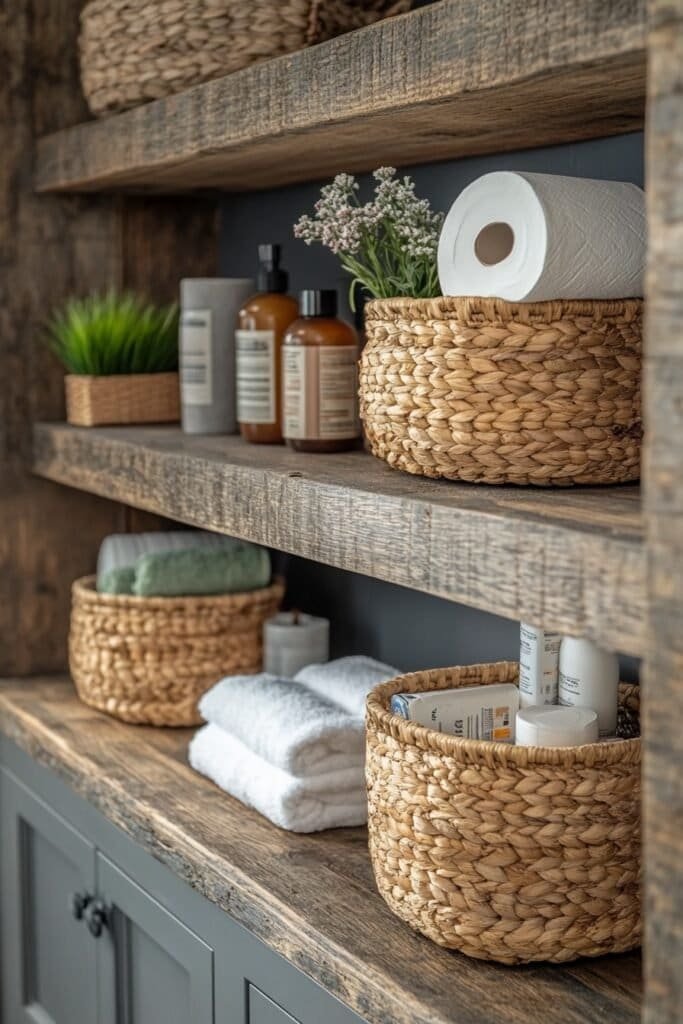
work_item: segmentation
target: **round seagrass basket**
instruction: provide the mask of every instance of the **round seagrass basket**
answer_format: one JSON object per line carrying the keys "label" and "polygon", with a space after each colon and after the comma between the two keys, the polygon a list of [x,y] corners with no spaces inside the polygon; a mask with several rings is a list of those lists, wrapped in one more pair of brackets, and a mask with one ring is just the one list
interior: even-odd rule
{"label": "round seagrass basket", "polygon": [[[423,672],[400,677],[374,689],[367,701],[367,767],[370,854],[379,891],[395,914],[435,942],[473,957],[513,964],[534,961],[560,962],[632,949],[640,944],[640,739],[633,738],[569,748],[526,747],[457,738],[418,726],[388,712],[392,693],[518,681],[518,664],[505,662]],[[621,685],[620,700],[637,704],[637,687]]]}
{"label": "round seagrass basket", "polygon": [[264,621],[278,610],[285,588],[279,579],[263,589],[228,595],[180,597],[143,597],[97,593],[94,577],[85,577],[73,583],[69,649],[71,673],[80,698],[88,705],[131,723],[165,726],[188,726],[201,723],[196,706],[200,696],[225,675],[260,671],[262,664],[262,629]]}
{"label": "round seagrass basket", "polygon": [[80,54],[82,88],[91,111],[95,116],[121,111],[147,101],[174,94],[190,86],[233,72],[257,61],[289,53],[410,9],[411,0],[231,0],[90,0],[81,13]]}
{"label": "round seagrass basket", "polygon": [[367,341],[360,361],[360,410],[371,451],[397,469],[424,476],[493,484],[561,485],[611,483],[636,480],[639,476],[642,428],[640,399],[642,300],[561,300],[538,303],[513,303],[493,298],[445,298],[373,300],[365,308]]}

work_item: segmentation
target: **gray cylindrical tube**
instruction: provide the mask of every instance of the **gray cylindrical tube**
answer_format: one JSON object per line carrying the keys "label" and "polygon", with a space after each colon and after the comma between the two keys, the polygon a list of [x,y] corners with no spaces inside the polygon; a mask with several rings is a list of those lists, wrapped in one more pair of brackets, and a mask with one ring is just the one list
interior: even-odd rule
{"label": "gray cylindrical tube", "polygon": [[239,309],[255,290],[253,279],[208,278],[198,279],[181,279],[180,294],[181,298],[180,335],[179,339],[182,427],[184,432],[192,434],[213,434],[232,433],[236,432],[235,331]]}

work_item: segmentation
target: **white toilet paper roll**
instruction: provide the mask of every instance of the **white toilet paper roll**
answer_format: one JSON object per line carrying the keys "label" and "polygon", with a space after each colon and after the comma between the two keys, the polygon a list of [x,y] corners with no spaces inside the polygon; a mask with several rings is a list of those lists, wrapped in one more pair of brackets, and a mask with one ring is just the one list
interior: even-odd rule
{"label": "white toilet paper roll", "polygon": [[646,238],[644,193],[638,186],[626,183],[522,172],[491,172],[474,181],[458,197],[445,219],[438,250],[438,272],[443,295],[495,296],[512,301],[539,301],[555,299],[612,299],[642,296]]}

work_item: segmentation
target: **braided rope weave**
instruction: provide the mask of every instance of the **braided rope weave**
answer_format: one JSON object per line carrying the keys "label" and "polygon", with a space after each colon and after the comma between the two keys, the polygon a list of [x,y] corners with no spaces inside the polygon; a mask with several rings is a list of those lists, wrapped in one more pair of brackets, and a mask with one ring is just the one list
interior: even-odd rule
{"label": "braided rope weave", "polygon": [[550,485],[613,483],[638,479],[642,430],[640,404],[642,300],[513,303],[491,298],[439,298],[426,300],[400,299],[370,301],[365,312],[367,340],[360,365],[360,409],[372,453],[408,473],[475,482]]}
{"label": "braided rope weave", "polygon": [[[367,704],[367,775],[370,851],[378,890],[395,914],[438,944],[478,958],[513,964],[539,960],[556,962],[632,949],[640,944],[640,739],[627,739],[570,748],[527,747],[460,739],[418,726],[387,711],[392,693],[518,681],[518,664],[505,662],[413,673],[379,686],[369,696]],[[637,705],[637,687],[621,686],[620,700]]]}
{"label": "braided rope weave", "polygon": [[232,0],[102,0],[90,0],[81,13],[80,54],[82,87],[92,114],[99,115],[125,110],[144,102],[174,94],[190,86],[233,72],[254,62],[292,52],[409,9],[413,0]]}
{"label": "braided rope weave", "polygon": [[262,629],[264,621],[277,611],[285,591],[281,580],[259,590],[228,595],[181,597],[142,597],[100,594],[95,589],[95,577],[85,577],[73,583],[69,649],[71,673],[80,698],[88,705],[128,722],[167,726],[187,726],[201,723],[196,707],[198,698],[224,675],[259,672],[262,666]]}

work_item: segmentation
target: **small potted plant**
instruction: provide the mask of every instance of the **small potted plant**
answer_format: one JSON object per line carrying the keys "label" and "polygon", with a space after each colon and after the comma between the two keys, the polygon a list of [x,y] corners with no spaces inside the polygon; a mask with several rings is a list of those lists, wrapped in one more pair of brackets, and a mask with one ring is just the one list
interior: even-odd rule
{"label": "small potted plant", "polygon": [[70,300],[49,322],[49,342],[67,371],[65,379],[67,419],[72,425],[85,426],[178,421],[180,413],[178,363],[178,311],[175,305],[160,307],[150,304],[133,294],[113,292]]}

